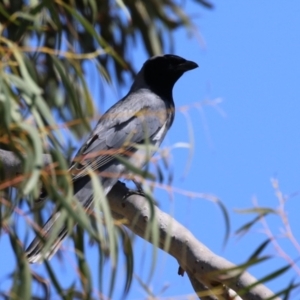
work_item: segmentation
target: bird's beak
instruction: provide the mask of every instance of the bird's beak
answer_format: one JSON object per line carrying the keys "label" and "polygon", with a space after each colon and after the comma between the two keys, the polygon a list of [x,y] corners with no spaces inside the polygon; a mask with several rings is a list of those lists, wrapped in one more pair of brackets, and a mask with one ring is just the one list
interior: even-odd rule
{"label": "bird's beak", "polygon": [[177,70],[184,71],[184,72],[187,71],[194,69],[198,67],[198,64],[192,61],[190,61],[186,60],[186,61],[177,66]]}

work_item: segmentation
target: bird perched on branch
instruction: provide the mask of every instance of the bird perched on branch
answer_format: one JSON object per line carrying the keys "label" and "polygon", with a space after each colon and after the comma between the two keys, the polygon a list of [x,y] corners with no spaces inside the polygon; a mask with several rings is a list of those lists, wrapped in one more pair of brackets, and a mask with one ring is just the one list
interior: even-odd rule
{"label": "bird perched on branch", "polygon": [[[155,151],[155,147],[159,147],[174,119],[174,105],[172,91],[174,84],[185,72],[199,67],[196,63],[175,55],[169,54],[150,58],[146,61],[134,80],[133,84],[127,95],[110,108],[101,118],[87,140],[81,148],[71,164],[70,171],[72,175],[74,195],[86,211],[92,205],[94,196],[92,182],[89,174],[91,170],[96,172],[103,189],[106,196],[118,180],[128,172],[128,164],[124,163],[125,158],[130,164],[137,168],[142,168],[149,160]],[[34,263],[39,262],[44,259],[50,259],[57,251],[68,232],[67,226],[63,224],[60,230],[55,230],[57,236],[47,252],[43,253],[43,247],[47,239],[53,232],[54,225],[61,216],[61,211],[57,210],[48,220],[39,235],[35,237],[26,250],[29,262]],[[153,145],[150,149],[150,153],[141,146],[147,144]]]}

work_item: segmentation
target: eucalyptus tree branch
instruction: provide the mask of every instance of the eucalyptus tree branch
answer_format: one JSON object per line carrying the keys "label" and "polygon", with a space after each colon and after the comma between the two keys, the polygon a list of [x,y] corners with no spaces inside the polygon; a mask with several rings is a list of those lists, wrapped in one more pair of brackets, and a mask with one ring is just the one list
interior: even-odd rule
{"label": "eucalyptus tree branch", "polygon": [[[174,257],[178,262],[181,268],[187,272],[195,290],[199,296],[202,291],[207,295],[208,289],[213,291],[212,296],[216,291],[220,291],[217,299],[232,299],[232,292],[240,293],[244,290],[243,294],[240,299],[247,300],[260,300],[269,298],[274,296],[274,293],[270,291],[267,287],[261,284],[255,285],[250,291],[246,291],[247,287],[256,283],[258,280],[247,272],[239,270],[231,271],[225,271],[236,267],[235,265],[214,253],[198,240],[195,237],[190,231],[172,217],[155,206],[154,211],[155,216],[159,230],[159,247]],[[124,195],[128,194],[128,188],[119,181],[108,195],[110,205],[114,218],[126,220],[125,226],[144,239],[147,228],[148,221],[151,217],[151,211],[149,201],[143,197],[138,195],[131,195],[123,201]],[[170,243],[167,250],[165,245],[168,235],[170,239]],[[200,298],[203,299],[216,299],[211,296],[208,298]],[[152,243],[151,236],[147,240]],[[278,300],[281,298],[273,298]]]}
{"label": "eucalyptus tree branch", "polygon": [[[254,300],[260,300],[269,298],[275,295],[267,287],[261,284],[257,284],[249,291],[245,292],[247,287],[255,284],[257,281],[253,276],[246,272],[228,270],[236,267],[234,264],[215,254],[198,240],[195,237],[190,231],[166,213],[162,212],[159,208],[155,206],[154,211],[159,233],[159,247],[170,254],[178,261],[180,268],[186,272],[196,293],[200,299],[210,300],[219,299],[232,299],[234,291],[238,294],[244,290],[244,293],[233,299]],[[114,218],[119,220],[121,219],[126,221],[125,225],[136,234],[145,239],[145,234],[151,215],[151,211],[149,201],[144,197],[137,195],[131,195],[123,200],[128,193],[128,189],[123,183],[118,182],[108,195],[109,203]],[[5,150],[0,150],[0,161],[3,171],[2,180],[11,180],[17,174],[22,172],[22,163],[13,153]],[[44,154],[44,165],[50,164],[52,156]],[[166,242],[169,237],[169,246],[166,250]],[[150,243],[153,243],[150,235],[147,239]],[[273,298],[277,300],[280,298]]]}

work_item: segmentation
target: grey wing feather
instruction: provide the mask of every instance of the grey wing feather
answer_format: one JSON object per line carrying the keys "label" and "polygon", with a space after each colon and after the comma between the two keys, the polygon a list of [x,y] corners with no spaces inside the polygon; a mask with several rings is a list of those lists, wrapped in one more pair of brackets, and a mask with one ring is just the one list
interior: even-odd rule
{"label": "grey wing feather", "polygon": [[[103,115],[85,146],[79,152],[80,161],[77,165],[77,171],[74,175],[74,179],[81,177],[87,174],[87,169],[89,168],[94,171],[103,168],[115,158],[114,154],[123,154],[132,150],[132,144],[141,144],[147,139],[151,142],[156,133],[164,126],[167,120],[159,115],[143,107],[143,112],[139,111],[126,111],[126,115],[123,110],[123,118],[115,118],[115,122],[109,120],[108,115],[110,111]],[[70,168],[72,169],[76,163]]]}

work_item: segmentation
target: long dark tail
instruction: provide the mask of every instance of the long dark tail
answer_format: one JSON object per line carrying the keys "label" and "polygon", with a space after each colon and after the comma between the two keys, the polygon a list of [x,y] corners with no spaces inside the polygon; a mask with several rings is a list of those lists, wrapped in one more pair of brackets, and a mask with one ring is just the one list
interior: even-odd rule
{"label": "long dark tail", "polygon": [[26,252],[27,258],[30,263],[35,263],[40,262],[44,259],[50,260],[55,253],[56,253],[65,237],[67,236],[68,231],[65,225],[59,232],[57,237],[54,241],[50,248],[46,253],[42,253],[43,248],[48,236],[50,236],[52,230],[55,223],[59,218],[61,214],[59,211],[51,215],[51,216],[45,224],[42,230],[43,234],[42,237],[36,236],[29,246],[27,247]]}
{"label": "long dark tail", "polygon": [[[61,244],[66,237],[68,233],[68,229],[66,225],[62,225],[58,232],[56,237],[50,247],[49,250],[43,253],[44,246],[46,242],[48,237],[52,235],[54,224],[58,222],[61,215],[61,211],[57,211],[52,214],[43,227],[40,235],[35,237],[26,250],[26,254],[29,262],[32,263],[42,262],[43,259],[51,259],[53,255],[57,252]],[[77,180],[74,184],[74,193],[77,198],[82,205],[86,210],[92,205],[93,199],[93,191],[89,176],[80,180]]]}
{"label": "long dark tail", "polygon": [[[64,223],[58,232],[57,237],[55,238],[53,243],[47,252],[43,254],[43,249],[46,241],[53,233],[54,224],[58,221],[61,216],[61,211],[57,211],[51,215],[51,216],[45,224],[39,236],[36,236],[26,250],[27,257],[30,263],[35,263],[40,262],[44,259],[50,260],[57,251],[59,249],[62,242],[68,234],[68,227]],[[74,185],[74,194],[77,199],[81,204],[85,210],[89,209],[93,202],[94,196],[93,186],[89,175],[77,178],[73,183]],[[104,194],[107,195],[108,193],[118,180],[117,176],[109,178],[105,177],[100,179],[102,186]],[[110,167],[106,167],[106,171],[110,174],[110,173],[119,175],[123,171],[120,166],[118,161],[114,162],[113,160]]]}

